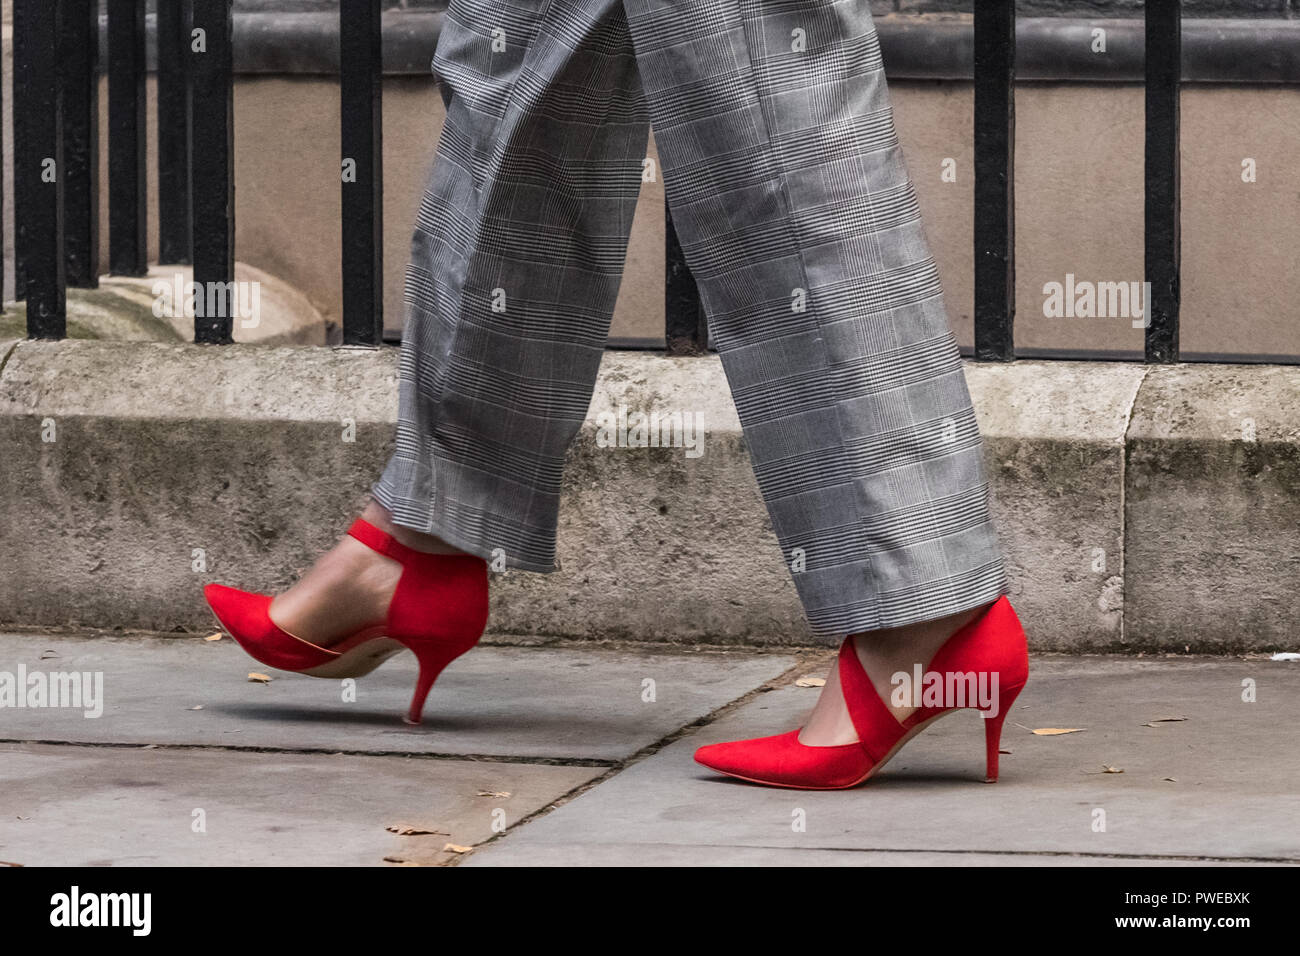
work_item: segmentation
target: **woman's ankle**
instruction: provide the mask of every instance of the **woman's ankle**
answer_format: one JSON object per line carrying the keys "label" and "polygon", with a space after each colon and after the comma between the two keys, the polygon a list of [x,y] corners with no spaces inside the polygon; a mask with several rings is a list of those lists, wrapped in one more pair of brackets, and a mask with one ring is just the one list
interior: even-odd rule
{"label": "woman's ankle", "polygon": [[920,663],[928,663],[929,656],[960,629],[979,617],[993,605],[991,603],[943,617],[900,627],[856,633],[850,636],[855,648],[877,657],[901,658],[911,656],[926,656]]}
{"label": "woman's ankle", "polygon": [[372,498],[363,511],[360,517],[381,530],[391,535],[400,543],[415,550],[425,553],[459,555],[468,553],[449,544],[439,537],[396,524],[388,510]]}
{"label": "woman's ankle", "polygon": [[958,630],[977,619],[991,606],[991,603],[952,615],[902,627],[858,633],[850,636],[859,660],[882,698],[888,701],[894,674],[900,672],[911,673],[916,666],[927,668],[936,653]]}

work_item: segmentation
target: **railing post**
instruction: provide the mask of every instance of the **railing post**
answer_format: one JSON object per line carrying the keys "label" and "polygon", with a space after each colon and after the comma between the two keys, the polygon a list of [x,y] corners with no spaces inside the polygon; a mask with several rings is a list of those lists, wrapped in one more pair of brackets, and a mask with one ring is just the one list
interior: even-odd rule
{"label": "railing post", "polygon": [[1014,92],[1015,72],[1015,0],[982,0],[975,5],[974,24],[974,255],[974,346],[976,360],[1009,361],[1014,359],[1015,274],[1014,259],[1014,154],[1015,132]]}
{"label": "railing post", "polygon": [[1180,150],[1181,0],[1147,0],[1145,11],[1145,207],[1144,276],[1151,294],[1145,305],[1145,360],[1149,363],[1176,363],[1179,358],[1180,281]]}
{"label": "railing post", "polygon": [[98,63],[99,16],[97,0],[59,0],[62,4],[63,127],[66,278],[69,287],[97,288],[99,271],[99,86]]}
{"label": "railing post", "polygon": [[340,23],[340,96],[342,192],[342,220],[343,342],[347,345],[379,345],[383,329],[383,282],[382,75],[382,0],[341,0],[339,7]]}
{"label": "railing post", "polygon": [[15,141],[14,160],[16,261],[20,271],[20,286],[26,300],[27,335],[31,338],[63,338],[66,334],[66,307],[63,191],[65,174],[62,141],[59,4],[48,0],[13,0],[14,107]]}
{"label": "railing post", "polygon": [[665,250],[666,258],[665,291],[665,326],[667,350],[669,355],[701,355],[707,350],[707,324],[701,305],[697,284],[687,265],[672,219],[671,211],[665,202]]}
{"label": "railing post", "polygon": [[145,0],[108,0],[109,102],[109,214],[110,272],[115,275],[144,276],[148,269],[146,240],[147,210],[146,181]]}
{"label": "railing post", "polygon": [[157,114],[159,262],[180,264],[191,262],[190,108],[189,45],[188,3],[184,0],[165,0],[157,5]]}
{"label": "railing post", "polygon": [[194,279],[208,308],[195,308],[195,342],[221,344],[232,342],[234,264],[233,71],[233,31],[232,0],[192,0],[193,30],[197,32],[191,45],[193,190],[191,224]]}

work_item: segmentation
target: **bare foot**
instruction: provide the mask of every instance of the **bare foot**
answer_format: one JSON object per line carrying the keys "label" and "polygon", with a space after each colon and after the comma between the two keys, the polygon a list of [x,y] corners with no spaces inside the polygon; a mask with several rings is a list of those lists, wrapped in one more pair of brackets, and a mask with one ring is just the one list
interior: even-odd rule
{"label": "bare foot", "polygon": [[[860,661],[885,705],[900,722],[916,710],[913,706],[896,707],[891,700],[891,676],[901,671],[910,673],[917,663],[926,669],[939,648],[960,628],[983,613],[992,603],[965,612],[909,626],[861,633],[850,638]],[[809,746],[833,746],[855,743],[858,737],[842,695],[836,662],[831,668],[825,685],[813,711],[799,735],[799,742]]]}
{"label": "bare foot", "polygon": [[[273,599],[269,609],[271,620],[285,632],[324,648],[365,627],[383,622],[402,571],[401,563],[376,552],[346,533],[334,548],[322,555],[297,583]],[[429,553],[463,554],[439,538],[393,524],[389,512],[372,500],[363,511],[361,517],[409,547]]]}

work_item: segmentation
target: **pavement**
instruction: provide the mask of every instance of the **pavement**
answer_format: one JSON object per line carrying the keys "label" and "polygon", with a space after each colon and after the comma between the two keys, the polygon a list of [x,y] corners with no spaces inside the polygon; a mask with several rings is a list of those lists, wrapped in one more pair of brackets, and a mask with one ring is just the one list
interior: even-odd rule
{"label": "pavement", "polygon": [[[795,680],[825,674],[833,655],[824,649],[706,648],[528,641],[479,647],[446,670],[428,701],[425,725],[409,728],[401,719],[414,678],[414,660],[405,654],[355,683],[312,679],[269,670],[248,659],[228,638],[0,634],[0,861],[25,865],[815,865],[1256,865],[1300,863],[1300,755],[1293,730],[1300,719],[1300,664],[1245,658],[1038,655],[1004,732],[1001,781],[983,784],[981,720],[970,711],[936,722],[866,785],[853,791],[809,792],[756,787],[717,776],[691,760],[703,743],[783,731],[798,726],[819,692]],[[13,707],[3,697],[3,681],[21,674],[100,674],[103,694],[76,707]]]}

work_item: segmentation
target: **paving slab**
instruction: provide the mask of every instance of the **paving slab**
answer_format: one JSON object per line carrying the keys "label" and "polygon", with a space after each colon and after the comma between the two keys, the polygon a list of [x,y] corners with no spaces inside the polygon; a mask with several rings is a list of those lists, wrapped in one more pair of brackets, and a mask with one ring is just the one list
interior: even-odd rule
{"label": "paving slab", "polygon": [[[1294,730],[1300,720],[1300,666],[1263,660],[1168,659],[1035,658],[1030,682],[1008,718],[1000,783],[984,785],[982,720],[970,711],[941,720],[907,746],[873,782],[852,791],[810,792],[758,787],[715,775],[692,761],[694,748],[709,742],[781,732],[799,726],[817,691],[786,686],[763,694],[696,733],[687,735],[557,809],[478,851],[467,865],[504,865],[543,859],[559,865],[623,853],[700,864],[735,856],[734,848],[746,848],[761,862],[788,864],[809,851],[932,852],[955,864],[963,854],[997,853],[1004,863],[1013,855],[1074,854],[1089,858],[1150,857],[1165,861],[1210,859],[1300,863],[1300,793]],[[1041,728],[1083,728],[1083,732],[1057,736],[1033,735]],[[1243,682],[1253,682],[1256,703],[1243,702]],[[1147,726],[1162,716],[1187,719]]]}
{"label": "paving slab", "polygon": [[[367,756],[7,744],[0,746],[0,860],[31,866],[165,865],[170,866],[306,865],[315,866],[397,865],[384,859],[420,864],[445,863],[458,855],[444,849],[449,842],[466,847],[491,838],[500,826],[510,826],[602,772],[598,768]],[[403,824],[442,833],[399,837],[385,827]]]}
{"label": "paving slab", "polygon": [[[230,639],[73,637],[45,635],[0,635],[0,673],[102,672],[104,713],[93,719],[72,708],[0,708],[0,741],[189,745],[332,752],[473,755],[619,762],[783,673],[797,660],[793,655],[718,652],[668,653],[652,648],[558,647],[480,647],[453,663],[440,678],[429,699],[423,726],[409,727],[402,721],[417,674],[413,656],[405,652],[355,683],[356,700],[346,701],[344,682],[310,678],[265,668],[248,657]],[[274,677],[268,685],[248,681],[250,671]]]}

